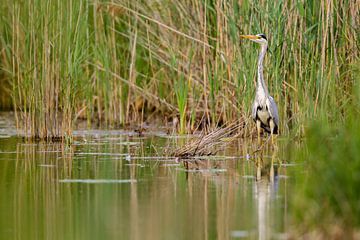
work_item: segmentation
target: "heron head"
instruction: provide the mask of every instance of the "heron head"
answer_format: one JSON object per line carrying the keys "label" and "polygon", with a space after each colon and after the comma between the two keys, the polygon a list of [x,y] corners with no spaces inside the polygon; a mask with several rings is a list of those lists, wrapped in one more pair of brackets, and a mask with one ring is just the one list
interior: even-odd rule
{"label": "heron head", "polygon": [[250,40],[255,42],[261,44],[261,45],[266,44],[268,43],[267,38],[265,34],[259,34],[255,35],[240,35],[241,38],[250,39]]}

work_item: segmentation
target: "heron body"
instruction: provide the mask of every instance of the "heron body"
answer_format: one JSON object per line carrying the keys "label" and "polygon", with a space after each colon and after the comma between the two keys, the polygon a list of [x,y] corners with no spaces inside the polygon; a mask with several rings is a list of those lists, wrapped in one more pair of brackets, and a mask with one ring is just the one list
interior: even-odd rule
{"label": "heron body", "polygon": [[259,55],[258,61],[257,78],[256,95],[253,103],[252,112],[252,118],[256,123],[259,142],[260,140],[260,128],[264,129],[266,132],[270,133],[273,140],[273,134],[278,134],[279,119],[278,110],[277,106],[274,100],[269,94],[268,90],[263,77],[263,63],[264,57],[266,53],[268,44],[266,36],[263,34],[256,35],[243,35],[240,37],[249,39],[261,45],[261,49]]}

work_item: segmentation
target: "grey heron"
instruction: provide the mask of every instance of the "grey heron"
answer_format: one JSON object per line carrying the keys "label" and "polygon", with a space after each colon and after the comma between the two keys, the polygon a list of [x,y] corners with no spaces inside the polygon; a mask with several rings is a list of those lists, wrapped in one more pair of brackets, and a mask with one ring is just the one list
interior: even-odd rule
{"label": "grey heron", "polygon": [[241,38],[249,39],[254,42],[260,44],[261,48],[258,59],[257,78],[256,95],[253,103],[252,112],[252,119],[256,122],[258,138],[260,144],[260,131],[262,127],[266,132],[271,133],[272,143],[274,134],[278,134],[279,122],[278,108],[273,98],[269,94],[268,89],[265,83],[263,75],[263,62],[266,51],[267,51],[268,43],[266,36],[263,34],[259,34],[255,35],[240,35]]}

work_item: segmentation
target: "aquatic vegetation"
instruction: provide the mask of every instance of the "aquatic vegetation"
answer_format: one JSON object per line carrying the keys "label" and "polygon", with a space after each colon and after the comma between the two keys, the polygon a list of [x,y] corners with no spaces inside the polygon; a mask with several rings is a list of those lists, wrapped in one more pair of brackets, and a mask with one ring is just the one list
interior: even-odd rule
{"label": "aquatic vegetation", "polygon": [[323,124],[317,124],[309,130],[307,143],[308,149],[306,156],[306,173],[299,181],[298,185],[294,191],[294,207],[295,221],[300,229],[305,232],[317,231],[321,234],[327,234],[331,235],[333,228],[340,227],[342,235],[354,234],[350,231],[360,227],[360,194],[356,187],[360,185],[359,171],[360,173],[360,128],[357,121],[351,120],[341,129],[336,129],[329,127],[324,127]]}
{"label": "aquatic vegetation", "polygon": [[[359,234],[360,224],[360,192],[357,190],[360,183],[360,128],[359,121],[360,113],[358,112],[360,91],[359,85],[357,82],[352,101],[346,106],[346,117],[345,122],[338,120],[337,124],[331,123],[327,123],[323,120],[319,120],[308,129],[306,136],[306,147],[293,156],[294,159],[299,158],[305,160],[305,174],[297,176],[298,180],[297,186],[294,189],[293,202],[294,220],[300,230],[307,234],[312,233],[325,238],[337,236],[348,239],[354,238],[355,234]],[[354,71],[356,74],[360,71]]]}
{"label": "aquatic vegetation", "polygon": [[0,82],[9,82],[8,87],[0,88],[2,97],[5,90],[11,94],[13,107],[16,112],[18,128],[24,129],[29,136],[44,138],[71,136],[78,119],[86,119],[89,126],[93,124],[113,127],[150,121],[157,115],[166,121],[172,117],[180,119],[180,132],[187,132],[202,126],[231,122],[244,115],[249,115],[254,92],[255,66],[257,55],[256,46],[238,41],[240,34],[266,33],[269,40],[269,53],[266,59],[265,78],[279,108],[282,134],[302,135],[308,121],[324,109],[332,109],[327,112],[327,121],[343,117],[343,108],[349,99],[351,86],[355,78],[349,67],[359,59],[359,39],[357,35],[359,6],[354,0],[335,1],[254,1],[250,0],[234,1],[140,1],[113,0],[109,1],[72,1],[46,0],[16,1],[4,0],[0,7],[1,20],[0,29]]}
{"label": "aquatic vegetation", "polygon": [[200,137],[195,139],[196,140],[189,141],[184,145],[179,147],[174,151],[170,154],[179,159],[184,158],[190,158],[194,157],[215,155],[220,149],[228,144],[233,141],[237,139],[238,136],[243,135],[244,126],[246,125],[244,121],[237,121],[230,124],[226,127],[216,128],[218,129],[213,129],[207,134],[203,132]]}

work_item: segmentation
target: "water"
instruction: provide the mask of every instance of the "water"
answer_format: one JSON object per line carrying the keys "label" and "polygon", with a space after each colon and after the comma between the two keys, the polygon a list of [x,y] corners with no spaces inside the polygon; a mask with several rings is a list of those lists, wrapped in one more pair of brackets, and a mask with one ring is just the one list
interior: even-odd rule
{"label": "water", "polygon": [[297,166],[286,161],[281,139],[277,151],[266,147],[262,153],[252,154],[256,144],[240,140],[230,145],[216,156],[183,161],[168,156],[168,151],[184,143],[187,139],[168,136],[160,131],[150,132],[139,138],[134,132],[117,131],[75,131],[77,136],[73,145],[69,147],[56,143],[26,143],[20,138],[1,133],[4,137],[0,138],[0,239],[282,239],[286,238],[289,189],[293,187],[293,179],[288,170]]}

